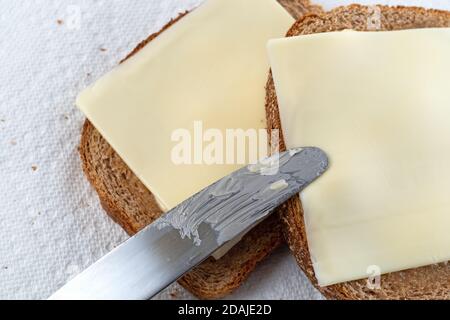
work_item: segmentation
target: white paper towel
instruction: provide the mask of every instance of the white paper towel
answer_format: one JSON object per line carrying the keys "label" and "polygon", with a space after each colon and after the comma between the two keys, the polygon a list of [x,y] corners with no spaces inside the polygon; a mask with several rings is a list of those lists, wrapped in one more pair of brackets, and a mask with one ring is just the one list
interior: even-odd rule
{"label": "white paper towel", "polygon": [[[153,32],[157,31],[169,20],[180,12],[198,5],[203,0],[48,0],[20,1],[0,0],[0,235],[0,299],[44,299],[68,280],[127,238],[126,234],[106,216],[100,206],[96,195],[83,176],[77,149],[84,116],[73,106],[77,93],[112,68],[143,39]],[[241,299],[321,299],[321,295],[309,284],[286,248],[282,248],[261,264],[246,283],[229,298]],[[193,297],[175,283],[157,298],[178,299]],[[392,4],[405,2],[450,9],[449,1],[411,1],[386,1]],[[318,1],[329,9],[339,3],[351,1]]]}

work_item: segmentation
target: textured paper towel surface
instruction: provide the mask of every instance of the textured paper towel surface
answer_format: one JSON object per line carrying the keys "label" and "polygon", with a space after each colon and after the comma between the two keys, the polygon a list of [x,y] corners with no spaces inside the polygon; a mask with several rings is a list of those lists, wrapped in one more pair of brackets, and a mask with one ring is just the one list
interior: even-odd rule
{"label": "textured paper towel surface", "polygon": [[[83,175],[77,149],[84,116],[73,106],[77,93],[112,68],[143,39],[160,28],[172,17],[199,4],[202,0],[105,0],[63,1],[49,0],[19,1],[0,0],[0,125],[0,268],[0,299],[44,299],[71,278],[127,238],[126,234],[105,215],[94,192]],[[286,248],[282,248],[261,264],[246,283],[229,298],[242,299],[321,299],[320,295],[307,281]],[[174,299],[193,298],[186,291],[174,284],[157,298]],[[446,8],[450,7],[449,1],[405,1],[411,3]],[[318,1],[329,9],[339,1]],[[393,5],[403,1],[387,1]]]}

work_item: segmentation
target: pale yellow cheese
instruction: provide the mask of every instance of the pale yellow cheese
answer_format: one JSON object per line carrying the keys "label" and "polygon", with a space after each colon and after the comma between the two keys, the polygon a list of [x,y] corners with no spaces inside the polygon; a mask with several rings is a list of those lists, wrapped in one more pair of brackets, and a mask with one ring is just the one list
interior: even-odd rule
{"label": "pale yellow cheese", "polygon": [[306,189],[301,195],[304,207],[307,236],[315,273],[321,286],[368,277],[377,269],[381,274],[450,260],[450,29],[423,29],[391,32],[339,32],[297,37],[270,41],[268,48],[280,108],[281,120],[288,148],[313,145],[324,149],[330,157],[330,167],[323,177]]}
{"label": "pale yellow cheese", "polygon": [[208,0],[153,40],[133,57],[109,73],[79,95],[77,105],[141,180],[155,195],[162,207],[167,211],[194,194],[242,165],[208,165],[204,164],[178,165],[172,161],[171,154],[176,143],[171,138],[176,129],[188,129],[194,139],[194,121],[202,121],[203,129],[220,129],[225,136],[225,129],[265,129],[265,116],[264,107],[265,87],[269,66],[265,46],[269,39],[283,36],[294,20],[275,0]]}

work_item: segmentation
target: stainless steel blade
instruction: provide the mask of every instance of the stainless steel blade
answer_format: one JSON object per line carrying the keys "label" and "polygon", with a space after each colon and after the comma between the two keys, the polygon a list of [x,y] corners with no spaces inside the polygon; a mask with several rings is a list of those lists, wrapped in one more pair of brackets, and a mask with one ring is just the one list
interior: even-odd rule
{"label": "stainless steel blade", "polygon": [[249,230],[263,220],[278,206],[299,192],[322,174],[328,168],[328,159],[324,152],[317,148],[308,147],[289,151],[271,157],[257,164],[243,168],[222,179],[191,197],[99,260],[55,293],[49,299],[146,299],[150,298],[207,258],[220,247],[244,232]]}

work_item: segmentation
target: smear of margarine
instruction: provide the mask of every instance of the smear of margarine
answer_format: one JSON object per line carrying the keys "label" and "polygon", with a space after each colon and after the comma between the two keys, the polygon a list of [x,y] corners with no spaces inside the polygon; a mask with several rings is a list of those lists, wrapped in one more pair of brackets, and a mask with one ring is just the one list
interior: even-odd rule
{"label": "smear of margarine", "polygon": [[[201,244],[201,232],[213,232],[216,236],[217,244],[221,245],[237,236],[262,220],[280,204],[296,194],[313,181],[325,171],[328,165],[328,160],[326,156],[319,148],[305,148],[292,152],[285,152],[279,155],[263,160],[259,164],[246,167],[224,178],[190,198],[169,212],[156,222],[156,226],[160,229],[167,227],[172,227],[180,231],[182,238],[189,237],[197,245]],[[271,175],[266,174],[276,168],[276,173]],[[203,231],[199,232],[203,225]]]}

